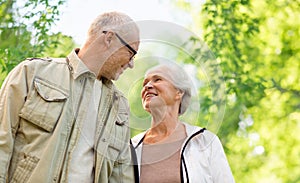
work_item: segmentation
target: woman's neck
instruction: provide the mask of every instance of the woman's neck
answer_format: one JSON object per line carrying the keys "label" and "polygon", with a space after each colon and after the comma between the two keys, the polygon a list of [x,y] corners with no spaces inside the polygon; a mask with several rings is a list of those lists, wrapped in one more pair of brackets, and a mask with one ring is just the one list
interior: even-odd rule
{"label": "woman's neck", "polygon": [[177,119],[176,120],[172,119],[174,120],[165,120],[158,123],[155,123],[153,120],[152,123],[151,127],[147,132],[144,141],[145,144],[152,144],[161,142],[161,143],[165,142],[169,142],[178,140],[183,138],[187,135],[185,135],[185,131],[182,123]]}

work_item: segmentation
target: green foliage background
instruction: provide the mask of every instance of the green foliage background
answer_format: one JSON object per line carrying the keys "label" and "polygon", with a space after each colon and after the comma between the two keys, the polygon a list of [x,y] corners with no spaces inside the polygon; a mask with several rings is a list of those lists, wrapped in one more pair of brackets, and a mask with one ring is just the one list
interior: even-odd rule
{"label": "green foliage background", "polygon": [[24,1],[8,0],[4,1],[0,0],[0,77],[1,75],[0,82],[1,84],[9,71],[21,61],[31,57],[48,57],[46,56],[56,57],[65,56],[76,45],[71,37],[58,33],[51,33],[51,27],[59,20],[60,14],[60,8],[66,2],[63,0],[55,0],[51,1],[45,0],[34,0]]}
{"label": "green foliage background", "polygon": [[195,32],[203,30],[202,38],[208,45],[220,62],[226,85],[226,111],[222,125],[218,132],[224,146],[233,172],[237,182],[284,182],[293,183],[300,182],[300,140],[299,136],[300,130],[300,76],[299,47],[300,28],[298,19],[300,15],[300,0],[288,1],[277,0],[273,1],[247,0],[235,0],[231,1],[219,0],[208,0],[203,4],[178,0],[175,4],[180,8],[192,13],[195,24],[190,26]]}
{"label": "green foliage background", "polygon": [[[237,182],[245,182],[300,183],[300,177],[300,46],[299,42],[300,32],[300,0],[294,0],[233,0],[229,1],[223,0],[191,1],[177,0],[172,2],[179,11],[184,11],[194,18],[189,28],[202,37],[190,39],[190,43],[194,45],[194,51],[191,57],[182,57],[181,53],[176,54],[177,59],[188,65],[193,65],[197,70],[196,79],[204,82],[204,86],[198,88],[200,106],[199,115],[195,124],[203,126],[210,119],[210,115],[221,110],[222,104],[226,106],[221,126],[214,130],[221,139],[234,175]],[[61,14],[60,9],[64,4],[64,0],[56,0],[52,1],[42,0],[18,1],[9,0],[0,2],[0,81],[2,82],[7,74],[16,64],[28,57],[65,57],[75,45],[71,37],[59,33],[53,34],[50,30]],[[136,130],[132,131],[132,135],[147,127],[149,123],[141,124],[141,121],[149,122],[149,115],[142,110],[139,96],[140,84],[142,76],[136,77],[135,73],[144,73],[147,67],[153,64],[140,63],[136,63],[135,69],[129,71],[116,83],[128,97],[131,104],[131,111],[136,115],[130,120]],[[206,54],[198,44],[201,39],[206,43],[214,55],[222,71],[222,81],[225,86],[225,98],[216,99],[212,97],[212,92],[218,92],[222,85],[212,78],[210,83],[204,81],[204,71],[199,66],[199,62],[212,63],[201,59]],[[195,119],[185,115],[185,120],[189,121]],[[130,90],[126,91],[129,86]]]}

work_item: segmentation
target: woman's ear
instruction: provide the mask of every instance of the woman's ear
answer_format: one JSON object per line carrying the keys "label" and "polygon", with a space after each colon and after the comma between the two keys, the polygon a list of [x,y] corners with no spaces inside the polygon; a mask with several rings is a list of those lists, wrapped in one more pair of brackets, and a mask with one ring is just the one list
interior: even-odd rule
{"label": "woman's ear", "polygon": [[184,94],[184,91],[178,90],[177,91],[176,98],[179,97],[177,98],[181,100]]}

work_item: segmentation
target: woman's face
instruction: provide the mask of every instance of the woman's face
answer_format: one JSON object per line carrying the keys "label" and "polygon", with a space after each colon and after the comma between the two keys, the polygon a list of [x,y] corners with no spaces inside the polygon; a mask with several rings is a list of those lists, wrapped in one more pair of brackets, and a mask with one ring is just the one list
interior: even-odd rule
{"label": "woman's face", "polygon": [[176,104],[180,103],[181,97],[179,90],[174,87],[171,82],[166,79],[163,77],[163,73],[159,72],[153,72],[145,76],[143,83],[143,87],[141,92],[142,102],[143,106],[145,110],[151,113],[151,109],[158,107],[172,107]]}

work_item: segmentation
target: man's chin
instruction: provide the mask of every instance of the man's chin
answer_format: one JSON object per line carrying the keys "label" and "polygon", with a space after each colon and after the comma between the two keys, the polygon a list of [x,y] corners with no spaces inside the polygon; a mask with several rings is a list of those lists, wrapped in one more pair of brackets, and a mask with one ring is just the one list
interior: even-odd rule
{"label": "man's chin", "polygon": [[119,73],[116,74],[110,79],[116,81],[119,79],[120,75]]}

